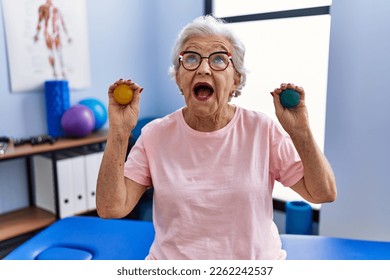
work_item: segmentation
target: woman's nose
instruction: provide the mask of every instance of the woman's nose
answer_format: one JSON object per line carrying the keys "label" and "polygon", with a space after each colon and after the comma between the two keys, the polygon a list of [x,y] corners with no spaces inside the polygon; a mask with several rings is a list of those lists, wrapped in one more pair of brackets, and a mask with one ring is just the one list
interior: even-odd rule
{"label": "woman's nose", "polygon": [[208,58],[204,57],[201,61],[199,66],[197,70],[197,74],[204,75],[211,75],[211,69],[208,62]]}

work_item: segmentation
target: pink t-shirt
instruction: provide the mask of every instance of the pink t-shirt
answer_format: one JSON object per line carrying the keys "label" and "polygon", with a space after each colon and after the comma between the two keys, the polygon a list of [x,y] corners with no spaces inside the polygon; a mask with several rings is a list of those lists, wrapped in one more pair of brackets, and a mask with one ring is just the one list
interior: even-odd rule
{"label": "pink t-shirt", "polygon": [[125,166],[125,176],[141,184],[154,187],[153,218],[156,234],[147,259],[281,259],[285,258],[277,228],[273,221],[272,189],[276,179],[286,186],[292,186],[303,177],[303,166],[289,136],[282,130],[278,124],[264,114],[237,107],[233,119],[222,129],[212,132],[200,132],[192,129],[186,124],[181,109],[161,119],[157,119],[145,126],[140,137],[128,156]]}

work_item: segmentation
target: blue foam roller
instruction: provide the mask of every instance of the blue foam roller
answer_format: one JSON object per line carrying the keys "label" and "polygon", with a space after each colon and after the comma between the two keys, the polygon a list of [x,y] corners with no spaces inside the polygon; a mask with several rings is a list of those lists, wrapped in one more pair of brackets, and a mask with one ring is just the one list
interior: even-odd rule
{"label": "blue foam roller", "polygon": [[61,125],[61,120],[62,116],[66,110],[70,108],[70,101],[68,81],[66,80],[50,80],[45,82],[45,91],[46,111],[46,115],[48,130],[48,134],[53,137],[60,137],[65,135]]}
{"label": "blue foam roller", "polygon": [[313,233],[312,212],[312,207],[307,202],[301,201],[292,201],[286,203],[286,234],[299,234],[310,235]]}

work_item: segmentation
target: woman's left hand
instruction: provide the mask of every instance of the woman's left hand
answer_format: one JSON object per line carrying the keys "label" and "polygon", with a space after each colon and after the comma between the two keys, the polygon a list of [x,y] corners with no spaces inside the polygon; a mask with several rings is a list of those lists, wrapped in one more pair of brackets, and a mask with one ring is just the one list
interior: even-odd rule
{"label": "woman's left hand", "polygon": [[[334,201],[337,195],[337,190],[333,171],[328,161],[320,149],[316,142],[309,126],[308,113],[305,101],[305,92],[303,88],[290,83],[283,83],[280,87],[271,92],[273,99],[277,118],[285,130],[290,136],[295,147],[302,161],[304,172],[304,177],[294,185],[291,188],[309,202],[316,203],[322,203]],[[283,107],[280,101],[280,95],[284,89],[289,89],[296,90],[300,96],[300,102],[296,107],[288,108]]]}
{"label": "woman's left hand", "polygon": [[[305,102],[305,92],[302,87],[296,86],[292,83],[282,83],[280,87],[271,92],[273,99],[275,108],[275,112],[278,119],[282,126],[289,135],[296,134],[302,131],[309,129],[308,113]],[[294,90],[298,92],[300,96],[300,102],[296,107],[288,108],[283,107],[280,101],[280,95],[284,89],[290,89]]]}

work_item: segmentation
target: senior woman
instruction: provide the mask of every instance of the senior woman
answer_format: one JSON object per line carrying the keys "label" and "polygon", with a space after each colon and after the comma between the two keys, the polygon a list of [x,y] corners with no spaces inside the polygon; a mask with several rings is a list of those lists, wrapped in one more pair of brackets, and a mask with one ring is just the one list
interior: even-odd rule
{"label": "senior woman", "polygon": [[[174,46],[171,72],[185,100],[186,106],[145,126],[140,137],[124,163],[129,134],[136,124],[138,116],[141,87],[130,80],[118,80],[109,87],[109,134],[100,170],[97,187],[97,210],[100,216],[106,218],[118,218],[127,215],[134,207],[146,189],[153,186],[154,190],[153,220],[156,234],[147,259],[284,259],[287,253],[282,249],[278,231],[273,221],[272,191],[275,179],[293,189],[309,202],[320,203],[333,201],[336,196],[335,180],[331,167],[314,140],[309,124],[304,89],[291,83],[283,84],[271,92],[274,101],[277,117],[284,130],[263,113],[246,110],[228,103],[232,98],[239,96],[246,79],[244,64],[245,47],[223,22],[211,16],[202,16],[187,25],[179,34]],[[125,107],[114,102],[112,95],[113,90],[122,83],[130,85],[135,92],[133,101]],[[285,88],[296,89],[301,97],[299,107],[286,109],[280,105],[279,94]]]}

